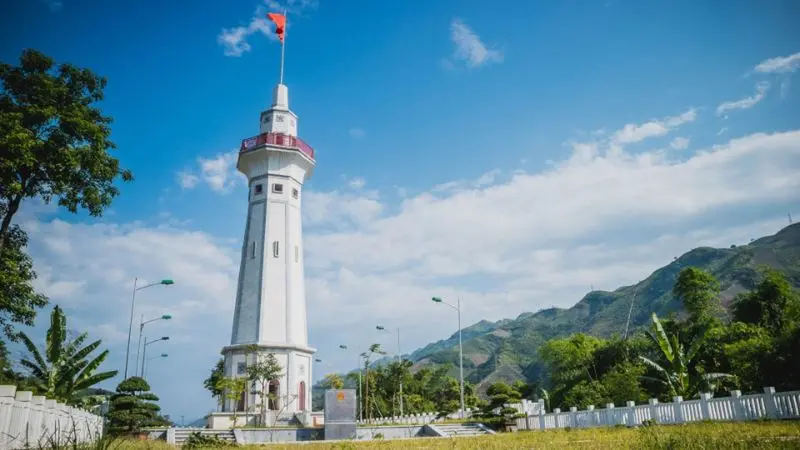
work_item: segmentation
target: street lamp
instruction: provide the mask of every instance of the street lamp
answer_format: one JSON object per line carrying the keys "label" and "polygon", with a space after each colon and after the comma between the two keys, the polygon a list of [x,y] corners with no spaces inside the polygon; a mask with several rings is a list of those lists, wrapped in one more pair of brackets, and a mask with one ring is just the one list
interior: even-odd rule
{"label": "street lamp", "polygon": [[[402,373],[402,354],[400,344],[400,331],[399,326],[396,330],[397,334],[397,359],[400,366],[398,369],[401,370],[400,374],[399,385],[399,404],[400,416],[404,415],[403,414],[403,392]],[[381,325],[377,325],[376,328],[379,332],[392,333]]]}
{"label": "street lamp", "polygon": [[160,354],[160,355],[149,358],[145,361],[143,361],[144,378],[146,378],[146,373],[147,369],[149,366],[149,364],[145,364],[145,363],[155,359],[163,358],[167,358],[169,354],[164,353]]}
{"label": "street lamp", "polygon": [[171,338],[168,336],[162,336],[164,337],[154,339],[149,341],[147,341],[145,337],[145,342],[143,350],[142,366],[141,373],[141,377],[144,378],[144,373],[146,357],[147,346],[156,342],[169,340]]}
{"label": "street lamp", "polygon": [[[363,396],[363,392],[361,366],[361,355],[359,355],[358,364],[357,363],[358,377],[359,382],[358,389],[359,397]],[[363,420],[363,409],[360,404],[361,397],[359,400],[359,420]],[[338,347],[343,350],[348,350],[347,346],[341,343]]]}
{"label": "street lamp", "polygon": [[457,311],[458,319],[459,350],[459,360],[460,382],[460,391],[461,417],[463,420],[465,414],[464,393],[463,361],[463,357],[462,334],[461,329],[460,298],[457,299],[457,304],[453,305],[444,301],[438,297],[433,297],[431,300],[436,303],[440,303],[448,306]]}
{"label": "street lamp", "polygon": [[168,286],[174,284],[174,281],[170,279],[164,279],[160,281],[143,286],[137,288],[138,278],[135,278],[131,302],[131,308],[129,324],[129,330],[126,351],[126,357],[124,375],[124,379],[127,379],[129,361],[130,347],[130,343],[132,332],[132,327],[135,302],[135,296],[137,291],[158,285],[163,285]]}
{"label": "street lamp", "polygon": [[139,373],[139,354],[141,347],[143,332],[144,325],[151,322],[159,320],[171,320],[173,316],[169,314],[165,314],[155,318],[150,319],[146,321],[142,318],[144,317],[142,314],[140,321],[140,326],[139,337],[137,345],[136,367],[134,373]]}

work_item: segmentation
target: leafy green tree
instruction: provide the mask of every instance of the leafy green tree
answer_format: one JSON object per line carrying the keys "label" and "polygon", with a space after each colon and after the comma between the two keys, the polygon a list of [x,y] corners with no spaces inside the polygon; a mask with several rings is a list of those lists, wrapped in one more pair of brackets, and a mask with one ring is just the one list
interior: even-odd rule
{"label": "leafy green tree", "polygon": [[113,184],[118,177],[127,182],[133,179],[130,171],[121,169],[118,160],[108,153],[116,146],[110,140],[112,119],[94,105],[103,98],[106,79],[70,64],[62,64],[56,68],[51,58],[35,50],[26,49],[21,54],[18,66],[0,63],[0,152],[3,156],[0,160],[0,248],[5,247],[12,220],[24,199],[37,197],[47,202],[55,198],[59,205],[74,213],[80,208],[85,209],[93,216],[100,216],[120,192]]}
{"label": "leafy green tree", "polygon": [[759,325],[769,330],[772,334],[777,335],[787,331],[797,325],[798,319],[797,314],[800,310],[800,297],[783,274],[773,269],[765,268],[762,273],[763,277],[754,291],[741,294],[735,298],[732,309],[734,319],[741,322]]}
{"label": "leafy green tree", "polygon": [[260,419],[261,423],[264,424],[268,402],[275,400],[275,396],[269,393],[269,383],[277,379],[282,375],[283,369],[277,359],[273,354],[268,354],[261,359],[256,358],[256,362],[246,368],[247,379],[252,382],[257,383],[259,390],[261,414]]}
{"label": "leafy green tree", "polygon": [[212,369],[210,375],[204,381],[204,388],[210,392],[213,398],[217,400],[218,406],[221,408],[224,393],[218,386],[218,381],[224,377],[224,361],[221,357]]}
{"label": "leafy green tree", "polygon": [[694,267],[687,267],[680,272],[673,288],[673,295],[679,299],[689,314],[689,322],[695,324],[704,324],[711,320],[720,312],[721,306],[719,300],[719,282],[707,271]]}
{"label": "leafy green tree", "polygon": [[661,383],[668,389],[670,396],[681,396],[688,399],[701,392],[713,392],[716,388],[715,381],[732,376],[724,373],[706,373],[696,370],[691,370],[691,364],[705,342],[705,330],[696,336],[689,346],[688,350],[684,350],[684,346],[677,334],[668,336],[656,314],[652,313],[653,329],[649,334],[655,347],[659,350],[660,363],[646,356],[640,356],[641,360],[656,371],[660,378],[645,377]]}
{"label": "leafy green tree", "polygon": [[238,377],[223,377],[218,380],[216,386],[218,390],[222,391],[225,399],[233,403],[233,423],[235,427],[237,416],[237,412],[239,409],[238,403],[242,395],[247,390],[248,381],[246,378]]}
{"label": "leafy green tree", "polygon": [[19,336],[29,353],[30,359],[24,359],[19,363],[29,370],[32,379],[41,394],[73,405],[79,401],[78,393],[117,375],[117,370],[95,373],[108,356],[108,350],[103,351],[93,359],[89,359],[89,355],[101,346],[102,340],[97,340],[83,347],[88,335],[85,331],[70,341],[67,336],[66,317],[60,307],[56,305],[51,314],[51,324],[46,335],[44,356],[27,335],[21,332]]}
{"label": "leafy green tree", "polygon": [[150,392],[150,386],[145,380],[139,377],[130,377],[119,384],[116,389],[116,393],[112,396],[108,415],[108,428],[111,434],[134,434],[144,427],[160,425],[163,420],[159,415],[160,407],[156,404],[158,397]]}
{"label": "leafy green tree", "polygon": [[335,373],[326,374],[319,386],[324,389],[344,389],[344,379],[339,374]]}
{"label": "leafy green tree", "polygon": [[[641,378],[645,375],[646,369],[641,363],[635,363],[631,361],[624,361],[610,368],[610,370],[604,374],[601,380],[605,396],[603,404],[610,402],[616,405],[623,405],[628,401],[643,402],[647,400],[648,396],[640,382]],[[598,405],[601,403],[594,403],[593,404]]]}
{"label": "leafy green tree", "polygon": [[[32,326],[38,309],[47,304],[47,298],[43,295],[36,293],[31,282],[36,278],[33,266],[32,260],[24,251],[27,241],[27,236],[19,226],[13,225],[5,232],[5,245],[0,247],[0,327],[6,336],[11,340],[16,340],[17,335],[13,327],[14,323]],[[3,204],[0,204],[0,213],[2,213]],[[4,164],[1,157],[0,165]]]}

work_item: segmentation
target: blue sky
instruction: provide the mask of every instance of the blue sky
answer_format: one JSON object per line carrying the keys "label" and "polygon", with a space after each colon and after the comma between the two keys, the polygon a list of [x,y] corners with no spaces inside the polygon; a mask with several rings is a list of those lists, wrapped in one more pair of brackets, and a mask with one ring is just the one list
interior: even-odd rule
{"label": "blue sky", "polygon": [[[286,75],[292,109],[299,115],[299,135],[317,149],[317,168],[304,196],[310,342],[337,370],[349,369],[356,356],[336,352],[337,343],[363,347],[378,339],[371,323],[402,327],[406,351],[448,335],[450,315],[424,302],[432,293],[463,297],[466,322],[507,317],[549,306],[570,306],[593,285],[605,290],[636,281],[680,253],[698,245],[726,245],[773,232],[786,224],[789,211],[799,218],[800,120],[800,32],[791,20],[800,12],[796,2],[638,2],[618,0],[570,2],[500,2],[491,5],[470,1],[405,2],[295,1],[288,4]],[[127,328],[126,302],[133,278],[175,278],[176,286],[141,291],[142,311],[149,315],[173,312],[173,323],[154,325],[154,333],[169,330],[168,359],[153,366],[151,380],[168,414],[196,418],[214,407],[200,383],[229,338],[240,242],[246,207],[242,180],[233,171],[239,140],[257,134],[258,119],[277,80],[280,49],[262,15],[278,5],[272,1],[120,2],[30,0],[6,5],[0,23],[0,59],[13,63],[23,48],[36,48],[60,61],[88,67],[110,79],[101,108],[115,119],[112,133],[120,160],[137,176],[100,221],[31,203],[19,221],[30,231],[41,289],[70,312],[73,326],[103,338],[113,353],[108,366],[121,365]]]}

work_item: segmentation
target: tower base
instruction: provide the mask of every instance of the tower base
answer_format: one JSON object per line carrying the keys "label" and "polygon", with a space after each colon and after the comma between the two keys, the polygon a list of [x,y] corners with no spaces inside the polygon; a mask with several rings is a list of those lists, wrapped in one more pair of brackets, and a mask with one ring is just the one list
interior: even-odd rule
{"label": "tower base", "polygon": [[[243,378],[247,376],[247,367],[262,361],[268,354],[272,354],[283,369],[280,376],[269,383],[267,391],[269,396],[263,400],[258,392],[262,388],[252,381],[249,387],[238,400],[224,399],[222,413],[231,413],[235,412],[239,415],[255,416],[256,424],[272,426],[283,421],[290,421],[298,415],[302,416],[311,411],[312,359],[316,349],[291,345],[270,343],[259,343],[257,344],[238,344],[225,347],[222,351],[224,358],[224,373],[226,377]],[[262,409],[262,400],[267,407]],[[261,417],[263,409],[266,417]]]}

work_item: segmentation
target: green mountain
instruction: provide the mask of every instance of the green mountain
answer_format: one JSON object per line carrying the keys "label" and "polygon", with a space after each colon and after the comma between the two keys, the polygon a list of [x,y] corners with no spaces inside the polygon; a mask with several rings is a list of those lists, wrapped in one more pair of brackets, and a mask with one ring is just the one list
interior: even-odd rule
{"label": "green mountain", "polygon": [[[635,285],[621,287],[613,291],[592,291],[569,309],[551,308],[532,313],[524,313],[515,319],[506,319],[496,322],[482,321],[462,330],[465,378],[483,388],[496,381],[532,380],[538,378],[537,351],[540,345],[549,339],[581,332],[603,337],[624,333],[629,311],[631,330],[647,325],[652,311],[662,316],[672,313],[681,313],[681,304],[670,294],[677,275],[684,267],[694,266],[708,270],[721,282],[723,305],[728,306],[735,294],[754,287],[757,277],[757,266],[766,265],[784,272],[796,287],[800,287],[800,224],[793,224],[772,235],[755,240],[746,245],[722,249],[703,247],[689,251]],[[458,334],[431,344],[414,352],[409,356],[417,368],[432,365],[447,365],[452,367],[452,375],[457,376],[458,352]]]}

